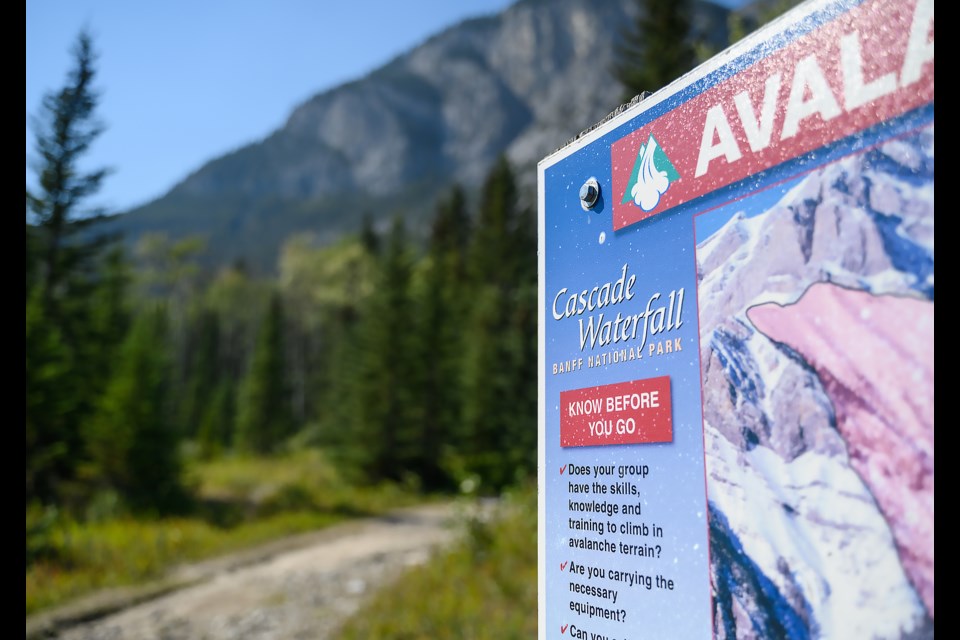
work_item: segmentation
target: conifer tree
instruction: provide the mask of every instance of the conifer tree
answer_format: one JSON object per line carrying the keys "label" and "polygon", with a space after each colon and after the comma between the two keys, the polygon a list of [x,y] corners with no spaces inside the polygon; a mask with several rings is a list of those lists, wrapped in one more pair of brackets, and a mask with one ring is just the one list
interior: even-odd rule
{"label": "conifer tree", "polygon": [[464,276],[464,264],[472,228],[469,214],[466,205],[466,198],[462,185],[454,184],[446,198],[439,202],[431,228],[429,243],[429,251],[431,256],[447,261],[447,267],[451,270],[450,277],[461,280]]}
{"label": "conifer tree", "polygon": [[171,513],[185,506],[185,493],[181,479],[182,468],[178,449],[179,437],[172,423],[169,391],[171,382],[166,311],[159,307],[139,314],[121,347],[114,373],[101,400],[97,413],[85,427],[86,440],[96,478],[107,487],[116,490],[134,510],[140,512]]}
{"label": "conifer tree", "polygon": [[209,459],[217,457],[231,446],[231,435],[234,422],[235,406],[235,399],[234,384],[228,380],[222,380],[217,387],[212,396],[206,403],[201,415],[197,436],[200,456],[204,459]]}
{"label": "conifer tree", "polygon": [[379,254],[380,250],[380,239],[374,226],[370,213],[365,213],[362,218],[360,238],[362,245],[369,254],[375,256]]}
{"label": "conifer tree", "polygon": [[56,498],[61,483],[72,478],[81,445],[76,417],[81,410],[83,398],[79,394],[71,392],[70,385],[74,378],[71,374],[75,354],[66,343],[63,334],[46,311],[40,288],[35,288],[27,300],[25,329],[26,341],[26,499],[28,503],[34,500],[49,502]]}
{"label": "conifer tree", "polygon": [[467,341],[463,349],[461,377],[463,395],[458,447],[463,472],[479,475],[485,488],[498,490],[531,471],[536,456],[536,244],[533,236],[530,211],[518,206],[516,184],[512,169],[505,157],[501,157],[493,167],[483,186],[477,223],[469,253],[472,301],[465,320]]}
{"label": "conifer tree", "polygon": [[621,33],[621,41],[615,46],[616,58],[613,73],[626,90],[622,100],[626,102],[646,91],[655,92],[692,69],[697,61],[695,48],[691,34],[692,0],[638,0],[636,17],[630,28]]}
{"label": "conifer tree", "polygon": [[28,218],[35,227],[35,249],[43,302],[50,306],[68,276],[97,254],[108,237],[97,240],[77,241],[76,237],[88,227],[98,221],[103,212],[99,208],[84,209],[84,201],[98,191],[108,171],[104,169],[87,172],[81,171],[78,163],[104,129],[95,112],[100,96],[94,88],[96,55],[93,49],[92,38],[87,32],[80,32],[73,49],[74,66],[69,73],[66,85],[58,91],[49,93],[43,98],[40,116],[35,118],[37,163],[39,191],[32,193],[27,189]]}
{"label": "conifer tree", "polygon": [[486,179],[482,188],[478,217],[469,251],[468,262],[468,274],[473,282],[491,285],[504,290],[515,284],[520,257],[515,253],[516,245],[515,239],[519,223],[517,204],[518,191],[512,169],[507,158],[501,155],[496,161]]}
{"label": "conifer tree", "polygon": [[27,223],[27,330],[26,349],[27,417],[27,500],[53,501],[62,487],[73,482],[84,451],[81,425],[90,417],[104,388],[115,348],[122,340],[126,325],[126,279],[124,261],[120,251],[106,251],[116,237],[96,231],[95,223],[102,221],[102,211],[86,203],[96,193],[108,171],[104,169],[84,173],[79,164],[103,129],[95,113],[100,98],[94,87],[96,57],[89,34],[81,31],[73,48],[73,66],[63,87],[44,96],[39,114],[34,119],[36,157],[31,164],[37,175],[37,189],[26,189]]}
{"label": "conifer tree", "polygon": [[259,330],[248,372],[241,384],[238,399],[236,444],[242,450],[262,454],[273,453],[293,432],[294,428],[290,400],[290,392],[285,364],[284,321],[283,305],[279,294],[275,292],[270,299],[268,310]]}
{"label": "conifer tree", "polygon": [[207,407],[219,385],[220,372],[219,365],[219,317],[213,310],[203,309],[196,314],[193,331],[189,332],[187,349],[188,355],[187,361],[188,375],[184,397],[180,405],[180,432],[189,438],[197,435]]}
{"label": "conifer tree", "polygon": [[419,428],[417,455],[412,466],[428,489],[440,488],[449,482],[446,457],[451,453],[452,438],[460,419],[460,356],[466,339],[463,322],[468,300],[465,285],[465,256],[470,230],[470,221],[462,188],[457,184],[438,205],[432,225],[426,259],[422,263],[422,274],[416,294],[418,313],[414,361],[420,364],[416,394],[422,417],[415,426]]}
{"label": "conifer tree", "polygon": [[731,12],[728,18],[728,44],[734,44],[747,35],[799,4],[801,0],[769,0],[766,2],[753,4],[751,13],[745,15],[743,12]]}
{"label": "conifer tree", "polygon": [[376,288],[364,304],[351,351],[353,366],[349,374],[348,414],[342,428],[347,429],[349,441],[346,448],[348,456],[368,480],[400,480],[418,455],[416,424],[420,417],[415,399],[416,381],[419,375],[412,345],[414,324],[411,285],[413,262],[403,218],[396,217],[383,247]]}

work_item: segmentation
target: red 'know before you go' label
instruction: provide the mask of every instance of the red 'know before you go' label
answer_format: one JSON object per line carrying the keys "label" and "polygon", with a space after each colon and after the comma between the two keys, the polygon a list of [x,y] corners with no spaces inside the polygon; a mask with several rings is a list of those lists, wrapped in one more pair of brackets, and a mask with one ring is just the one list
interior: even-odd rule
{"label": "red 'know before you go' label", "polygon": [[560,447],[571,447],[626,444],[662,443],[672,441],[672,417],[669,375],[653,378],[560,392]]}

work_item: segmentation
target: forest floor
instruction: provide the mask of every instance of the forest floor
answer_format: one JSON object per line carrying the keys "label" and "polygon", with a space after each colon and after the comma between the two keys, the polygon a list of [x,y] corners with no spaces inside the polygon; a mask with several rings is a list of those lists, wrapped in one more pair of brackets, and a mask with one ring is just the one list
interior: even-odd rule
{"label": "forest floor", "polygon": [[26,637],[72,640],[324,640],[334,638],[341,623],[359,608],[366,598],[413,566],[426,562],[435,551],[457,539],[466,515],[487,516],[492,510],[492,502],[473,503],[447,502],[399,510],[383,516],[351,521],[319,531],[283,539],[247,551],[175,569],[163,580],[137,588],[108,590],[55,610],[27,617]]}

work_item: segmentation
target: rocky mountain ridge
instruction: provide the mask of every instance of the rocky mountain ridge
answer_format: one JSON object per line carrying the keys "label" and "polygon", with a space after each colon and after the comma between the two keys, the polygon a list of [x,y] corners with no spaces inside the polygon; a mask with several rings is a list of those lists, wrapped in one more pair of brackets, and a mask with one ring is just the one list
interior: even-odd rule
{"label": "rocky mountain ridge", "polygon": [[[620,106],[624,88],[610,74],[622,28],[632,23],[638,4],[632,0],[521,0],[498,15],[467,20],[444,31],[360,79],[316,95],[295,109],[282,127],[263,140],[242,147],[197,169],[161,198],[117,217],[112,224],[132,239],[152,230],[176,237],[194,233],[207,237],[212,261],[219,263],[241,258],[268,272],[275,265],[277,250],[291,233],[310,230],[323,242],[357,229],[366,214],[384,229],[393,215],[405,215],[414,231],[425,229],[436,199],[456,181],[471,191],[477,189],[498,155],[504,152],[513,164],[528,205],[535,204],[536,162]],[[697,0],[693,20],[696,32],[717,51],[726,45],[728,9],[702,0]]]}

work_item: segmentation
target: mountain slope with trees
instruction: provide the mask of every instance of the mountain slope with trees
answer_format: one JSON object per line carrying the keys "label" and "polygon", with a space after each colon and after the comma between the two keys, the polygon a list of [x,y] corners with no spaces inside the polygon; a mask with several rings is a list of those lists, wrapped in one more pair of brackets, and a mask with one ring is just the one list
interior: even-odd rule
{"label": "mountain slope with trees", "polygon": [[[146,232],[164,232],[174,239],[195,233],[208,239],[207,262],[220,265],[242,258],[256,273],[273,273],[283,240],[296,231],[312,231],[326,244],[359,229],[366,215],[384,233],[396,214],[405,217],[411,237],[423,241],[429,233],[429,211],[452,183],[459,183],[472,201],[499,154],[505,154],[516,170],[521,196],[532,202],[538,161],[620,105],[624,87],[612,72],[624,25],[633,23],[641,12],[636,0],[522,0],[500,14],[469,20],[442,32],[362,78],[316,95],[295,109],[282,127],[261,141],[244,146],[197,169],[163,197],[118,217],[114,225],[133,241]],[[692,37],[719,49],[727,44],[729,10],[703,0],[695,1],[690,20]]]}

